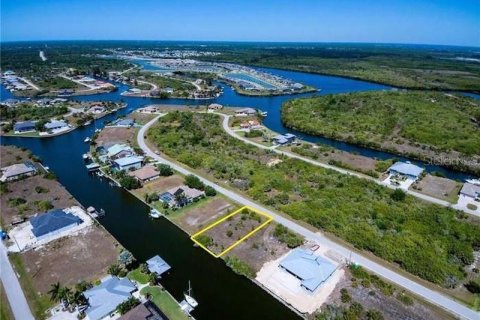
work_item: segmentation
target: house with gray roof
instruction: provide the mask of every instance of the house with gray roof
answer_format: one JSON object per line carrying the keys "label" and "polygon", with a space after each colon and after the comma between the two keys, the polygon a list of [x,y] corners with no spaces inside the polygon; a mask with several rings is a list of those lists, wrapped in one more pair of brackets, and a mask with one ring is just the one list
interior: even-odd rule
{"label": "house with gray roof", "polygon": [[272,138],[272,139],[274,143],[279,145],[283,145],[294,142],[296,138],[296,136],[292,134],[288,133],[284,134],[285,135],[280,134]]}
{"label": "house with gray roof", "polygon": [[32,162],[26,161],[26,162],[9,166],[2,168],[1,169],[2,177],[1,175],[0,181],[4,182],[9,181],[13,181],[18,179],[36,174],[37,170],[35,166]]}
{"label": "house with gray roof", "polygon": [[68,127],[68,123],[62,120],[58,121],[59,120],[51,120],[51,121],[45,124],[44,126],[46,130],[57,130],[62,129]]}
{"label": "house with gray roof", "polygon": [[107,149],[107,157],[113,160],[120,158],[122,158],[127,156],[131,156],[135,155],[133,150],[129,145],[125,144],[114,144]]}
{"label": "house with gray roof", "polygon": [[301,281],[301,286],[310,292],[314,292],[318,287],[328,280],[329,277],[335,272],[336,268],[334,264],[322,257],[315,255],[312,251],[300,248],[298,248],[291,251],[290,254],[281,261],[279,266],[283,269],[297,278]]}
{"label": "house with gray roof", "polygon": [[77,216],[60,209],[54,209],[49,211],[35,215],[29,221],[32,227],[31,231],[37,240],[37,241],[72,228],[84,222]]}
{"label": "house with gray roof", "polygon": [[165,261],[158,255],[155,256],[146,261],[147,265],[148,268],[151,273],[155,273],[159,276],[168,271],[171,269],[170,265]]}
{"label": "house with gray roof", "polygon": [[480,201],[480,185],[476,185],[471,183],[465,183],[462,188],[460,192],[461,195],[471,198],[474,200]]}
{"label": "house with gray roof", "polygon": [[87,300],[89,306],[85,311],[86,315],[89,320],[98,320],[108,316],[116,310],[117,306],[126,301],[131,297],[133,292],[137,290],[136,286],[127,278],[123,278],[121,279],[115,276],[107,276],[101,280],[100,284],[90,289],[86,290],[83,294]]}
{"label": "house with gray roof", "polygon": [[399,161],[392,165],[387,171],[391,174],[399,174],[415,180],[418,179],[421,174],[424,170],[424,169],[409,162],[403,162]]}

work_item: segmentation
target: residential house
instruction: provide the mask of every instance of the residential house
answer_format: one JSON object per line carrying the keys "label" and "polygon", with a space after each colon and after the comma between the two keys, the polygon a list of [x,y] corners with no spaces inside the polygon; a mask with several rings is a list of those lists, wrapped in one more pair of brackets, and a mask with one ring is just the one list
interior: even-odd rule
{"label": "residential house", "polygon": [[45,238],[59,233],[72,228],[84,222],[77,216],[60,209],[55,209],[47,212],[41,213],[34,216],[30,218],[30,223],[32,227],[32,232],[36,239],[40,240]]}
{"label": "residential house", "polygon": [[258,112],[255,109],[251,108],[244,108],[235,111],[235,116],[249,116],[254,115]]}
{"label": "residential house", "polygon": [[224,107],[220,104],[216,103],[213,103],[208,106],[208,110],[211,111],[221,110]]}
{"label": "residential house", "polygon": [[2,175],[0,179],[0,181],[4,182],[9,181],[13,181],[19,179],[23,177],[30,176],[36,174],[37,170],[34,164],[28,161],[26,162],[5,167],[1,169]]}
{"label": "residential house", "polygon": [[115,144],[107,148],[107,157],[112,160],[114,160],[134,155],[134,151],[133,150],[129,145],[123,144]]}
{"label": "residential house", "polygon": [[205,196],[205,192],[200,190],[191,188],[185,185],[182,185],[177,187],[172,188],[161,194],[159,196],[160,201],[166,203],[171,207],[182,207]]}
{"label": "residential house", "polygon": [[51,121],[45,124],[44,126],[47,131],[52,130],[58,130],[66,128],[68,128],[68,123],[62,120],[59,121],[55,120],[51,120]]}
{"label": "residential house", "polygon": [[275,144],[279,145],[283,145],[294,142],[296,138],[296,136],[292,134],[288,133],[283,135],[280,134],[276,136],[272,139]]}
{"label": "residential house", "polygon": [[146,301],[132,309],[119,318],[119,320],[168,320],[164,313],[157,308],[154,303],[150,301]]}
{"label": "residential house", "polygon": [[100,114],[105,112],[106,110],[106,108],[100,105],[95,105],[88,109],[88,112],[94,114]]}
{"label": "residential house", "polygon": [[128,156],[114,160],[113,166],[118,170],[136,170],[141,168],[144,158],[140,156]]}
{"label": "residential house", "polygon": [[107,276],[101,280],[100,284],[90,289],[86,290],[83,294],[87,300],[89,306],[85,311],[86,315],[89,320],[99,320],[115,312],[118,306],[132,297],[132,293],[137,290],[136,286],[131,281],[126,278],[120,278],[113,276]]}
{"label": "residential house", "polygon": [[147,165],[137,170],[129,172],[128,174],[133,177],[134,177],[138,180],[143,183],[153,180],[159,177],[160,175],[159,171],[153,166],[151,165]]}
{"label": "residential house", "polygon": [[158,255],[157,255],[146,261],[146,262],[148,269],[151,273],[154,273],[158,275],[156,276],[160,276],[171,269],[170,265],[166,262]]}
{"label": "residential house", "polygon": [[240,126],[243,129],[260,129],[261,127],[260,123],[256,120],[250,120],[241,123]]}
{"label": "residential house", "polygon": [[297,248],[293,250],[280,262],[279,267],[286,271],[300,280],[303,288],[310,292],[314,292],[322,284],[328,280],[331,275],[335,272],[336,268],[334,264],[322,257],[315,255],[312,251],[300,248]]}
{"label": "residential house", "polygon": [[132,127],[134,124],[134,120],[130,119],[118,119],[114,124],[115,126],[126,127]]}
{"label": "residential house", "polygon": [[470,183],[465,183],[462,188],[460,192],[460,194],[464,196],[472,199],[478,201],[480,201],[480,185],[478,185]]}
{"label": "residential house", "polygon": [[14,133],[20,133],[31,132],[36,130],[35,123],[31,121],[25,121],[23,122],[18,122],[14,124]]}
{"label": "residential house", "polygon": [[392,165],[387,171],[391,174],[397,174],[405,177],[410,179],[417,180],[420,176],[424,169],[409,162],[401,162],[399,161]]}

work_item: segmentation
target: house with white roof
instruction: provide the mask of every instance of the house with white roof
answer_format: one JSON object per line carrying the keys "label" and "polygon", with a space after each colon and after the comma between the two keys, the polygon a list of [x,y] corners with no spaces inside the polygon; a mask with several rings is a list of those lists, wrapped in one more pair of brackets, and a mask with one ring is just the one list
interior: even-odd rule
{"label": "house with white roof", "polygon": [[141,168],[143,163],[144,158],[141,156],[129,156],[125,157],[114,160],[113,166],[118,170],[136,170]]}
{"label": "house with white roof", "polygon": [[411,179],[415,180],[419,178],[424,169],[409,162],[403,162],[399,161],[392,165],[388,170],[389,174],[396,174],[404,176]]}
{"label": "house with white roof", "polygon": [[34,164],[30,162],[27,161],[27,162],[16,164],[2,168],[1,169],[2,177],[1,175],[0,181],[4,182],[9,181],[13,181],[18,179],[36,174],[37,170]]}

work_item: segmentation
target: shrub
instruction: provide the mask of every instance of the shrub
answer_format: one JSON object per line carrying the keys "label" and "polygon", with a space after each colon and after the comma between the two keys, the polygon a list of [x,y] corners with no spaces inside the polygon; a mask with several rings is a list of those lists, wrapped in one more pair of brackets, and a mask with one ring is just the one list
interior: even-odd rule
{"label": "shrub", "polygon": [[474,281],[469,281],[465,286],[469,292],[476,294],[480,293],[480,284]]}
{"label": "shrub", "polygon": [[184,182],[188,187],[196,189],[202,190],[206,187],[204,185],[197,176],[193,175],[188,175],[187,177],[186,175]]}
{"label": "shrub", "polygon": [[209,186],[206,186],[205,188],[205,192],[206,196],[211,197],[216,196],[217,192],[216,191],[213,187]]}
{"label": "shrub", "polygon": [[225,259],[227,266],[228,266],[236,273],[247,277],[248,278],[252,278],[256,275],[254,271],[249,265],[242,261],[238,258],[233,256],[234,257],[227,256]]}
{"label": "shrub", "polygon": [[49,191],[49,189],[47,188],[45,188],[41,186],[36,186],[35,188],[35,192],[38,193],[48,193]]}
{"label": "shrub", "polygon": [[209,236],[202,234],[201,234],[196,237],[196,240],[204,246],[207,247],[212,246],[214,242],[213,239]]}
{"label": "shrub", "polygon": [[139,188],[141,185],[139,181],[133,177],[126,175],[119,180],[121,186],[128,190],[135,189]]}
{"label": "shrub", "polygon": [[158,170],[160,175],[163,176],[170,176],[174,174],[173,170],[169,165],[165,164],[158,164],[157,167]]}
{"label": "shrub", "polygon": [[122,315],[126,313],[135,307],[140,304],[140,302],[137,298],[133,297],[130,297],[129,299],[123,302],[117,306],[117,311]]}
{"label": "shrub", "polygon": [[299,246],[303,244],[304,243],[304,239],[302,237],[286,228],[286,227],[280,224],[277,224],[274,231],[273,236],[278,240],[283,243],[284,243],[290,248],[294,248]]}
{"label": "shrub", "polygon": [[395,201],[404,201],[406,197],[406,192],[398,188],[391,194],[391,198]]}
{"label": "shrub", "polygon": [[346,288],[342,288],[340,292],[341,294],[341,300],[343,303],[347,303],[351,302],[352,299]]}

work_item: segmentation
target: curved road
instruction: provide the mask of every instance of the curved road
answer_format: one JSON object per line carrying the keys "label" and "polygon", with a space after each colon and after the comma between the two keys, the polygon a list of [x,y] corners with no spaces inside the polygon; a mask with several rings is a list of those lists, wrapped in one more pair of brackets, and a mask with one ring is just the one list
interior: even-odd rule
{"label": "curved road", "polygon": [[145,136],[148,129],[163,115],[159,115],[150,121],[141,128],[138,133],[137,138],[138,145],[144,152],[148,156],[162,163],[170,165],[173,169],[184,175],[192,174],[197,176],[204,184],[213,187],[219,192],[239,203],[253,207],[272,216],[276,222],[285,226],[295,232],[303,236],[308,240],[313,241],[334,251],[339,254],[347,261],[355,262],[363,267],[395,284],[408,290],[421,297],[425,300],[450,312],[463,319],[467,319],[476,320],[480,319],[480,314],[442,294],[426,287],[387,268],[360,254],[353,252],[348,248],[334,242],[319,232],[316,233],[282,216],[271,210],[256,203],[233,191],[227,189],[188,170],[187,169],[156,154],[145,144]]}
{"label": "curved road", "polygon": [[[273,147],[266,146],[252,141],[239,135],[229,127],[229,119],[231,116],[216,112],[211,112],[223,117],[223,129],[231,136],[244,142],[266,150],[270,150],[278,154],[304,161],[314,165],[333,170],[343,174],[353,175],[360,178],[367,179],[381,185],[392,189],[396,189],[396,187],[369,176],[356,172],[344,169],[317,161],[291,152],[278,150]],[[444,200],[441,200],[427,195],[410,190],[404,190],[406,193],[423,200],[446,207],[451,207],[469,214],[480,217],[480,213],[479,210],[472,210],[465,207],[461,207]]]}

